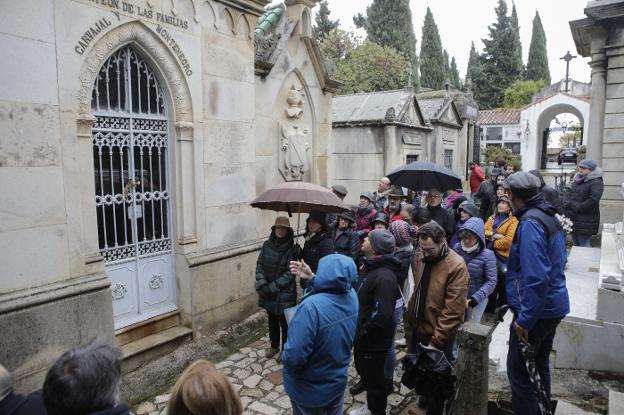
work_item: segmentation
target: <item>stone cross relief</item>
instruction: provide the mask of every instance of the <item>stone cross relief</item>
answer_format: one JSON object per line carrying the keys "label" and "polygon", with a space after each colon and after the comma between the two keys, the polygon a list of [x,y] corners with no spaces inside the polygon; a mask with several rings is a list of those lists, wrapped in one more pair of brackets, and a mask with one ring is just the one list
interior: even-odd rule
{"label": "stone cross relief", "polygon": [[303,112],[303,105],[305,102],[305,96],[301,88],[292,85],[286,96],[286,104],[285,113],[287,121],[282,122],[278,122],[280,148],[278,160],[280,171],[286,181],[295,181],[302,180],[304,175],[309,169],[309,151],[310,149],[309,136],[310,127],[301,125]]}

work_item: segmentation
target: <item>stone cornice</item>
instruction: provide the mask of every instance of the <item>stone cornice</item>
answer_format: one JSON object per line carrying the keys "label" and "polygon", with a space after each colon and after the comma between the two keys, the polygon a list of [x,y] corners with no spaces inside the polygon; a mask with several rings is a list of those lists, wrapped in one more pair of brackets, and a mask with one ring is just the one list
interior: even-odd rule
{"label": "stone cornice", "polygon": [[305,36],[301,36],[301,39],[304,43],[306,47],[322,90],[330,93],[335,94],[342,85],[339,81],[332,79],[330,74],[328,73],[324,58],[316,41],[313,37]]}
{"label": "stone cornice", "polygon": [[301,4],[307,7],[311,8],[315,7],[319,0],[285,0],[284,2],[286,6],[293,6],[299,4]]}
{"label": "stone cornice", "polygon": [[585,14],[591,19],[595,21],[616,20],[624,20],[624,3],[619,0],[597,0],[595,1],[590,1],[584,11]]}
{"label": "stone cornice", "polygon": [[214,0],[226,5],[234,8],[245,13],[248,13],[259,17],[263,14],[264,8],[271,0]]}

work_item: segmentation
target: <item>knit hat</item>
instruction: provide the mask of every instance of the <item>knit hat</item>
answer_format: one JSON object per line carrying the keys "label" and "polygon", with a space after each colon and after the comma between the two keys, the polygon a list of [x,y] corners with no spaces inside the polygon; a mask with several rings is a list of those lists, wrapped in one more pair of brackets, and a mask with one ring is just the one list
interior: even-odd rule
{"label": "knit hat", "polygon": [[520,171],[510,175],[505,180],[503,184],[506,189],[513,189],[534,191],[538,191],[541,187],[541,183],[539,179],[534,175],[524,171]]}
{"label": "knit hat", "polygon": [[478,208],[474,204],[467,201],[461,204],[459,208],[459,211],[463,211],[467,213],[472,217],[478,217]]}
{"label": "knit hat", "polygon": [[596,169],[597,168],[597,164],[596,161],[589,159],[584,159],[586,160],[582,160],[578,165],[578,167],[586,168],[592,171]]}
{"label": "knit hat", "polygon": [[337,193],[343,196],[346,196],[348,192],[346,187],[338,184],[336,185],[331,186],[331,190],[335,193]]}
{"label": "knit hat", "polygon": [[280,216],[275,219],[274,227],[282,226],[281,227],[291,228],[291,226],[288,217],[282,216]]}
{"label": "knit hat", "polygon": [[308,218],[308,222],[316,222],[322,224],[326,223],[326,214],[323,212],[314,211],[310,213]]}
{"label": "knit hat", "polygon": [[368,234],[368,238],[372,248],[374,252],[380,255],[391,254],[395,251],[396,243],[395,239],[391,232],[384,229],[375,229]]}
{"label": "knit hat", "polygon": [[389,229],[395,239],[397,247],[401,247],[409,244],[412,240],[416,238],[417,234],[415,227],[402,220],[396,220],[390,224]]}

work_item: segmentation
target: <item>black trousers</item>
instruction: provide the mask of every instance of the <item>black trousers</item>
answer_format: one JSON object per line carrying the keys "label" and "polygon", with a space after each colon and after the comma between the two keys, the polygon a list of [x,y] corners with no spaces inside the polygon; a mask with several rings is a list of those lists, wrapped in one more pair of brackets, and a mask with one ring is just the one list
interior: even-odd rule
{"label": "black trousers", "polygon": [[385,362],[388,351],[376,351],[374,352],[361,350],[356,344],[354,352],[355,367],[360,376],[367,394],[367,406],[373,415],[385,415],[386,413],[388,390],[384,374]]}
{"label": "black trousers", "polygon": [[[267,311],[268,318],[269,334],[270,343],[272,348],[276,349],[285,344],[287,340],[288,325],[284,314],[283,313],[279,315],[273,314]],[[281,343],[280,340],[280,326],[281,328]]]}

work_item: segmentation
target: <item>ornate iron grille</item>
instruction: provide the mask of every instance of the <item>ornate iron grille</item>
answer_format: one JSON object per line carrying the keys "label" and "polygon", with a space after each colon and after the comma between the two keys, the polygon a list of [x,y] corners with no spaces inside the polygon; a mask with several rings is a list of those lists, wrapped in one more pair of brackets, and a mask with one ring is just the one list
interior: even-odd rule
{"label": "ornate iron grille", "polygon": [[130,46],[119,50],[104,63],[96,79],[92,96],[92,110],[97,119],[92,131],[95,169],[95,205],[97,213],[99,248],[107,263],[123,262],[171,251],[168,161],[168,128],[163,93],[154,73]]}

